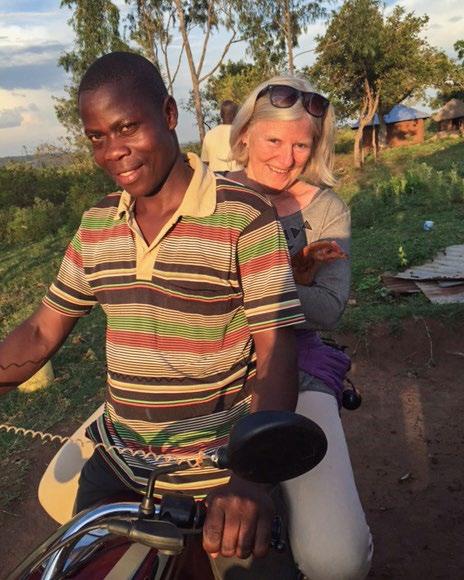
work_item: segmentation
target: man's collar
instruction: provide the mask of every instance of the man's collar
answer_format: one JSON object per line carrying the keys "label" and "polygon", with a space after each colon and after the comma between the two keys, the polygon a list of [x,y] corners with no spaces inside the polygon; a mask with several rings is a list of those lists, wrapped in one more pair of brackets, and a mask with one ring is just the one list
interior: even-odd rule
{"label": "man's collar", "polygon": [[[216,206],[216,178],[214,174],[206,165],[202,163],[199,157],[193,153],[187,153],[187,160],[190,166],[194,170],[193,175],[182,201],[176,213],[178,216],[205,217],[214,213]],[[121,195],[116,215],[114,219],[119,220],[126,214],[128,217],[132,212],[135,201],[128,192],[123,191]]]}

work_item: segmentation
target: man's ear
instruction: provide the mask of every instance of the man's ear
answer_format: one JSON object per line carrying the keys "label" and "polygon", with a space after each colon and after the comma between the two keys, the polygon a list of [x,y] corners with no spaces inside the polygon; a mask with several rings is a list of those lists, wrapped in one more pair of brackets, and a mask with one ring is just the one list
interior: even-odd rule
{"label": "man's ear", "polygon": [[178,120],[178,111],[176,102],[172,96],[167,96],[164,102],[163,106],[163,110],[167,124],[169,130],[173,130],[176,128]]}

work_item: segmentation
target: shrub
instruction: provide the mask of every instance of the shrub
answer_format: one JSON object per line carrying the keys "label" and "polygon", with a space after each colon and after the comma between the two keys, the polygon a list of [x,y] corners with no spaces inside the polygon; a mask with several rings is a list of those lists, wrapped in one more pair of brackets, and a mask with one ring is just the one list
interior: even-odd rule
{"label": "shrub", "polygon": [[81,214],[107,193],[115,189],[114,185],[104,173],[93,165],[76,162],[58,167],[34,167],[18,163],[12,163],[0,168],[0,242],[4,245],[12,245],[37,240],[50,233],[54,233],[63,225],[69,230],[74,230],[80,220]]}
{"label": "shrub", "polygon": [[447,203],[464,203],[464,179],[454,165],[450,169],[439,171],[425,163],[421,163],[410,167],[403,175],[395,175],[380,181],[374,186],[373,191],[361,191],[352,199],[353,221],[354,226],[363,228],[373,226],[387,216],[403,211],[409,211],[413,208],[431,211]]}
{"label": "shrub", "polygon": [[355,132],[349,127],[342,127],[337,130],[335,146],[335,152],[338,154],[345,154],[352,153],[354,146],[354,140]]}
{"label": "shrub", "polygon": [[185,154],[188,152],[192,152],[200,156],[201,152],[201,146],[200,142],[187,142],[189,143],[182,144],[181,147],[182,152]]}
{"label": "shrub", "polygon": [[101,171],[89,174],[82,174],[76,178],[74,183],[70,186],[65,203],[66,224],[71,228],[75,228],[79,223],[83,212],[91,207],[102,198],[106,194],[116,189],[115,185]]}
{"label": "shrub", "polygon": [[27,242],[36,241],[48,235],[53,234],[58,230],[62,223],[63,212],[61,206],[54,206],[52,202],[38,198],[35,198],[32,206],[27,208],[20,207],[12,208],[10,212],[9,220],[6,225],[5,232],[5,242],[10,245]]}

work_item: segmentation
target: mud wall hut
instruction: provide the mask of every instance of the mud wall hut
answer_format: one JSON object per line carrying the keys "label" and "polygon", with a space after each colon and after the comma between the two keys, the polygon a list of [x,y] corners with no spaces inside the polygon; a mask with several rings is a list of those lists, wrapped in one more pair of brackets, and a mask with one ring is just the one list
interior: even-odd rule
{"label": "mud wall hut", "polygon": [[[396,147],[424,142],[425,128],[424,121],[431,116],[428,113],[422,112],[416,109],[399,104],[394,107],[387,115],[384,115],[384,121],[386,125],[386,143],[388,147]],[[375,131],[375,138],[378,146],[379,117],[376,113],[373,122],[364,128],[363,135],[363,147],[368,148],[372,148],[373,138],[373,131]],[[359,124],[355,123],[352,128],[357,129]]]}
{"label": "mud wall hut", "polygon": [[464,134],[464,101],[454,98],[449,101],[436,113],[432,117],[433,120],[438,123],[438,131],[444,135],[457,133]]}

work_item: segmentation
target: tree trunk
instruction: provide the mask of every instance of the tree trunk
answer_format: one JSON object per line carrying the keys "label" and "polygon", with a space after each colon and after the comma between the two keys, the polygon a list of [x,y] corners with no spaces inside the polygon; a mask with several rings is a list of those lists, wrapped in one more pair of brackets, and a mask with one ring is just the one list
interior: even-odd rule
{"label": "tree trunk", "polygon": [[361,168],[363,163],[362,146],[363,132],[364,128],[360,123],[355,136],[354,143],[354,166],[357,168]]}
{"label": "tree trunk", "polygon": [[287,48],[288,62],[288,68],[290,75],[294,75],[294,70],[293,47],[293,33],[292,20],[290,11],[289,0],[285,0],[284,5],[284,16],[285,36]]}
{"label": "tree trunk", "polygon": [[199,133],[200,143],[202,143],[205,136],[205,126],[204,117],[201,100],[201,96],[200,89],[198,81],[194,82],[192,78],[193,85],[192,89],[194,100],[195,111],[196,115]]}
{"label": "tree trunk", "polygon": [[178,17],[178,25],[181,32],[189,66],[192,82],[192,89],[200,141],[202,144],[205,134],[204,121],[204,117],[202,109],[200,90],[199,83],[199,78],[196,70],[192,52],[187,32],[185,20],[185,15],[181,0],[174,0]]}
{"label": "tree trunk", "polygon": [[373,123],[372,128],[372,147],[374,159],[377,160],[377,156],[378,152],[377,147],[377,129],[375,123]]}
{"label": "tree trunk", "polygon": [[[355,137],[354,150],[354,163],[355,167],[360,168],[364,161],[364,157],[362,143],[364,127],[368,126],[374,119],[376,111],[377,111],[380,97],[380,85],[374,88],[370,86],[368,80],[364,79],[364,93],[359,119],[359,125],[357,133]],[[375,138],[375,126],[373,126],[373,138]],[[376,153],[376,148],[374,151],[374,156]]]}
{"label": "tree trunk", "polygon": [[379,109],[378,115],[379,119],[379,137],[378,141],[380,150],[385,149],[387,146],[387,127],[384,118],[384,114],[385,114],[383,110]]}

